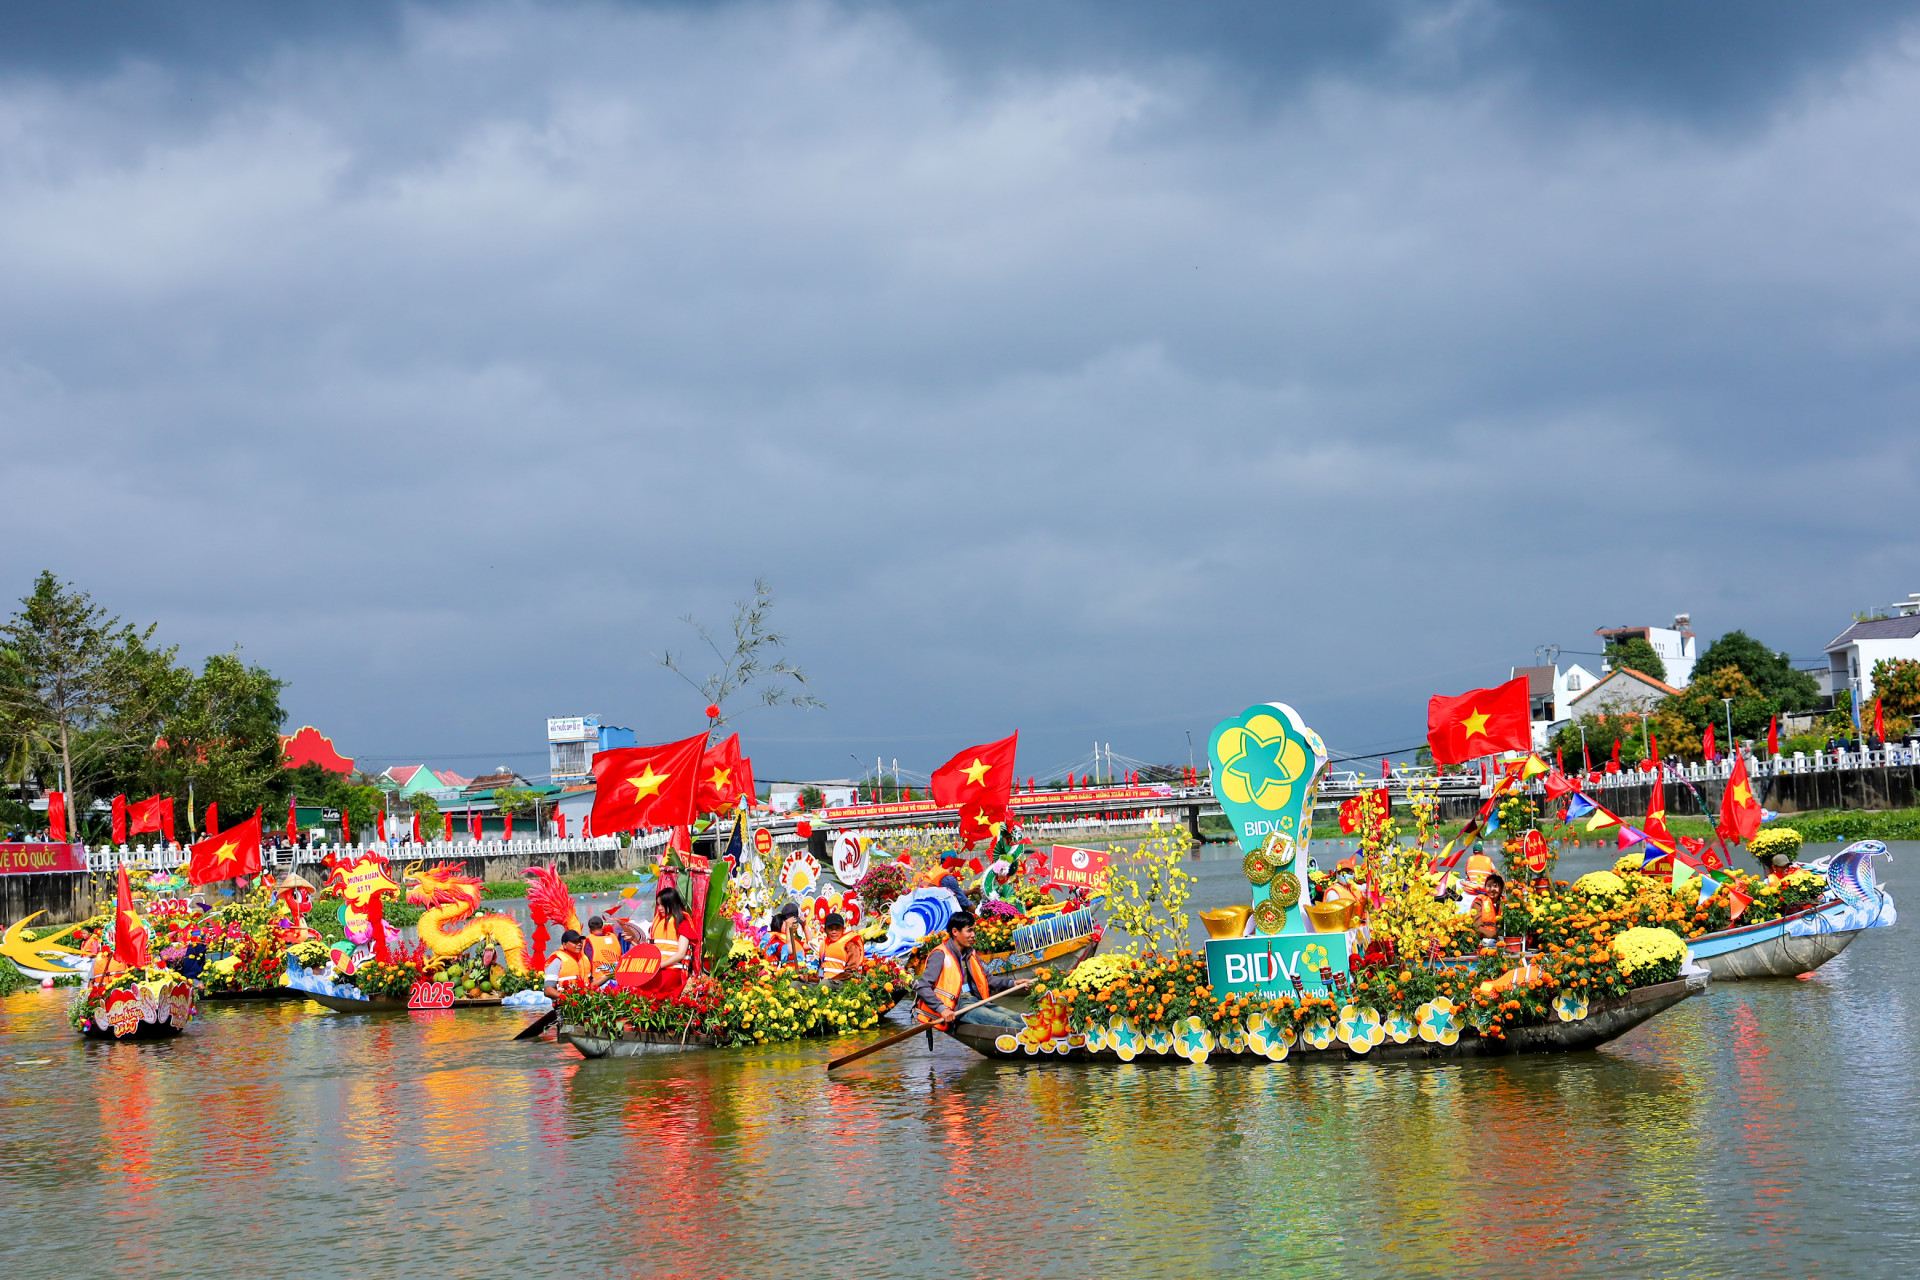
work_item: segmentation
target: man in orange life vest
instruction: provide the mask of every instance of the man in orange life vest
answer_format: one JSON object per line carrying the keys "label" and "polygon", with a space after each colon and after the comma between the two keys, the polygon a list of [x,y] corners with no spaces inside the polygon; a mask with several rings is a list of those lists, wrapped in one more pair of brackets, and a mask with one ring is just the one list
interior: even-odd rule
{"label": "man in orange life vest", "polygon": [[590,957],[596,982],[603,982],[612,977],[618,963],[622,950],[618,937],[602,916],[594,915],[588,920],[588,931],[584,940],[583,953]]}
{"label": "man in orange life vest", "polygon": [[[930,953],[916,988],[916,1020],[929,1026],[951,1022],[954,1011],[1017,985],[1011,978],[989,977],[973,949],[975,918],[972,913],[964,910],[955,912],[947,924],[948,938]],[[1015,1029],[1024,1027],[1023,1017],[993,1005],[984,1005],[961,1015],[958,1021]]]}
{"label": "man in orange life vest", "polygon": [[545,969],[543,985],[546,994],[551,997],[560,990],[576,990],[590,985],[591,963],[585,956],[585,939],[577,931],[569,929],[563,933],[560,948],[549,961]]}

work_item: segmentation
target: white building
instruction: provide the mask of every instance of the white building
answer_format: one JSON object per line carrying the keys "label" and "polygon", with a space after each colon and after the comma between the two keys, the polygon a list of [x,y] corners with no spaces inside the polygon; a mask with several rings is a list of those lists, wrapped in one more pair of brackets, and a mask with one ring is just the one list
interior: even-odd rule
{"label": "white building", "polygon": [[1510,679],[1525,676],[1529,682],[1530,719],[1535,751],[1545,751],[1553,724],[1569,719],[1572,713],[1567,709],[1572,699],[1598,682],[1598,678],[1576,663],[1563,668],[1547,665],[1511,668]]}
{"label": "white building", "polygon": [[[1920,609],[1895,616],[1854,623],[1825,647],[1829,662],[1829,686],[1831,692],[1859,689],[1860,706],[1869,707],[1874,695],[1872,668],[1881,659],[1920,659]],[[1915,597],[1915,604],[1920,606],[1920,597]]]}
{"label": "white building", "polygon": [[1697,638],[1691,628],[1689,614],[1675,615],[1672,626],[1668,628],[1640,627],[1617,627],[1597,629],[1595,634],[1605,642],[1616,642],[1638,637],[1646,639],[1660,658],[1665,668],[1664,682],[1676,688],[1684,688],[1690,681],[1697,654]]}
{"label": "white building", "polygon": [[1622,667],[1614,670],[1571,699],[1568,707],[1569,715],[1575,717],[1591,714],[1637,714],[1651,711],[1665,698],[1681,691],[1677,688],[1634,669]]}
{"label": "white building", "polygon": [[849,806],[857,803],[857,785],[848,779],[804,782],[774,782],[769,785],[769,805],[776,812],[790,812],[798,807],[801,793],[808,787],[816,788],[822,793],[825,807]]}

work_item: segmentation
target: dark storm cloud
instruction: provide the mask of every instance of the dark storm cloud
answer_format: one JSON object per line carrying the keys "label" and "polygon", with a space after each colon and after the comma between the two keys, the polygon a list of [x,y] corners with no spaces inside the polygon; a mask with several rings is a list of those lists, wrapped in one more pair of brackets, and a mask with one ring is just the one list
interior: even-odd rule
{"label": "dark storm cloud", "polygon": [[320,8],[220,25],[182,7],[90,42],[81,28],[33,28],[0,82],[0,399],[19,590],[43,563],[199,653],[236,644],[294,680],[289,707],[364,755],[537,749],[540,717],[591,710],[665,736],[699,709],[651,659],[764,575],[829,712],[747,715],[764,774],[838,771],[878,752],[923,770],[951,748],[1023,726],[1023,771],[1070,760],[1098,737],[1135,756],[1184,759],[1184,735],[1260,697],[1290,698],[1338,747],[1411,743],[1426,695],[1499,678],[1541,642],[1588,648],[1594,626],[1690,611],[1710,635],[1737,624],[1803,653],[1860,607],[1912,590],[1915,368],[1919,85],[1896,14],[1842,9],[1816,31],[1785,7],[1541,9],[1386,7],[1065,8],[768,6]]}

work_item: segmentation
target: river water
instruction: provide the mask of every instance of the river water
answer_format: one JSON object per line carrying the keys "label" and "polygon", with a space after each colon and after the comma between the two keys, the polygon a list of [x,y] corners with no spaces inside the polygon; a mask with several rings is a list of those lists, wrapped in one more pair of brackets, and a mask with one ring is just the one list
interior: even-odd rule
{"label": "river water", "polygon": [[[1915,925],[1869,932],[1812,980],[1722,984],[1593,1054],[1457,1064],[1050,1067],[989,1063],[946,1041],[931,1053],[917,1040],[826,1078],[823,1061],[861,1040],[595,1063],[551,1042],[512,1043],[527,1014],[338,1015],[308,1003],[214,1008],[178,1041],[122,1046],[81,1042],[64,1024],[65,991],[0,1000],[0,1197],[11,1227],[0,1240],[0,1277],[799,1276],[1023,1277],[1249,1275],[1910,1276],[1920,1272]],[[1200,906],[1232,898],[1237,858],[1201,861]],[[1915,905],[1917,845],[1880,864],[1883,881]],[[1591,850],[1563,861],[1563,875],[1602,864]]]}

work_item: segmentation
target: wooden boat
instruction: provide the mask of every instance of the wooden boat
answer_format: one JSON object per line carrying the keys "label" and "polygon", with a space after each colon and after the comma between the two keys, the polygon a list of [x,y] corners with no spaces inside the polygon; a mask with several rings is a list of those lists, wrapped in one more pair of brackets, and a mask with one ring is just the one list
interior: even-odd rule
{"label": "wooden boat", "polygon": [[265,1002],[278,1002],[306,998],[310,994],[285,987],[262,989],[247,989],[221,992],[203,991],[196,1000],[202,1006]]}
{"label": "wooden boat", "polygon": [[[1413,1038],[1401,1044],[1386,1040],[1363,1052],[1336,1041],[1320,1049],[1296,1042],[1284,1058],[1289,1062],[1396,1061],[1418,1059],[1450,1059],[1584,1051],[1601,1046],[1706,989],[1710,980],[1706,973],[1695,973],[1672,981],[1633,990],[1619,999],[1593,1002],[1583,1018],[1509,1029],[1503,1038],[1484,1037],[1470,1027],[1463,1028],[1453,1044]],[[1064,1041],[1051,1042],[1058,1047],[1034,1049],[1015,1044],[1005,1028],[959,1022],[946,1033],[985,1057],[1050,1065],[1056,1063],[1118,1063],[1124,1059],[1112,1048],[1093,1050]],[[1270,1059],[1254,1053],[1235,1053],[1216,1049],[1204,1059],[1210,1063],[1264,1062]],[[1133,1060],[1145,1063],[1185,1061],[1177,1055],[1146,1050]]]}
{"label": "wooden boat", "polygon": [[1842,952],[1865,930],[1893,925],[1898,917],[1891,895],[1877,885],[1870,860],[1886,851],[1882,841],[1860,840],[1810,868],[1825,873],[1829,883],[1828,896],[1815,906],[1766,922],[1731,928],[1688,940],[1692,960],[1708,968],[1717,981],[1793,976],[1812,972]]}
{"label": "wooden boat", "polygon": [[630,1030],[617,1039],[610,1039],[581,1027],[563,1023],[557,1028],[556,1037],[559,1042],[571,1045],[587,1058],[630,1057],[708,1049],[714,1047],[714,1042],[704,1034],[683,1036],[670,1033],[638,1032]]}
{"label": "wooden boat", "polygon": [[184,1034],[186,1028],[169,1022],[157,1023],[143,1020],[127,1035],[119,1035],[111,1028],[103,1029],[90,1021],[82,1026],[81,1033],[85,1039],[119,1043],[168,1040]]}
{"label": "wooden boat", "polygon": [[[410,1012],[407,997],[386,996],[355,998],[289,988],[291,996],[311,1000],[331,1010],[349,1013]],[[500,996],[480,999],[454,999],[452,1008],[500,1007],[504,1001]],[[419,1012],[432,1012],[436,1010],[413,1010]]]}

